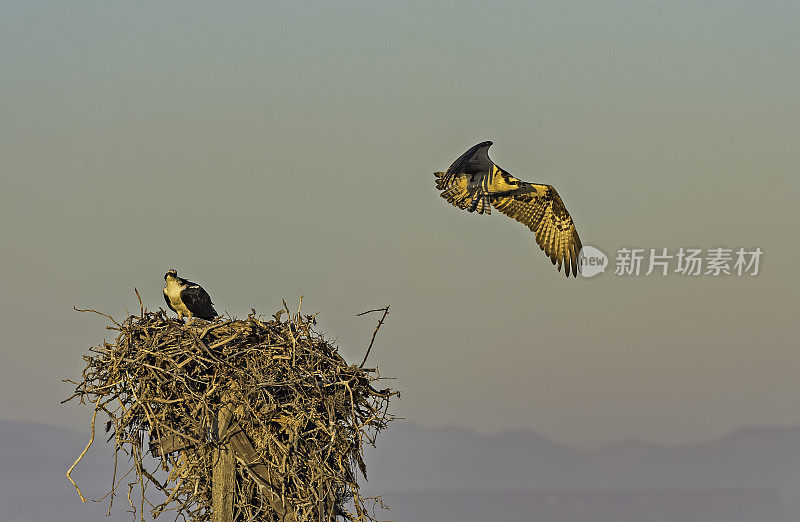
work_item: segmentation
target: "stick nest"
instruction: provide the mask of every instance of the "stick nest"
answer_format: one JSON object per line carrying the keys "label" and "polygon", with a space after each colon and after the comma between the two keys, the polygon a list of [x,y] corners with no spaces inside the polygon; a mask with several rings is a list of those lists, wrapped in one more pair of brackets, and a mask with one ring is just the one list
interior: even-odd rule
{"label": "stick nest", "polygon": [[[144,310],[120,323],[109,316],[109,329],[120,332],[114,342],[90,348],[81,382],[69,381],[76,386],[74,394],[63,402],[75,399],[94,405],[91,439],[76,465],[93,443],[98,412],[107,413],[106,431],[115,444],[115,461],[109,510],[119,487],[127,482],[127,501],[143,521],[146,502],[154,519],[167,510],[179,518],[198,522],[211,520],[213,470],[221,451],[229,449],[236,455],[234,521],[283,521],[332,520],[338,517],[355,521],[373,520],[375,504],[381,499],[361,497],[356,472],[367,476],[362,451],[393,418],[388,412],[389,398],[399,394],[391,389],[377,390],[372,384],[381,378],[377,370],[348,364],[331,343],[313,329],[315,317],[286,311],[287,320],[281,321],[282,310],[267,321],[253,313],[245,319],[186,325],[167,317],[164,311],[151,312]],[[121,470],[120,451],[131,457]],[[152,487],[164,493],[152,501]],[[141,493],[135,507],[130,492]]]}

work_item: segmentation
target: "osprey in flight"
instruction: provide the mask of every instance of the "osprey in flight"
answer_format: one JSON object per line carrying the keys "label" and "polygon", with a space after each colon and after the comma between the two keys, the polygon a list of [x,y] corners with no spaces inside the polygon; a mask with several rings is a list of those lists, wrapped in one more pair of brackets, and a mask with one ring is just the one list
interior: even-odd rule
{"label": "osprey in flight", "polygon": [[184,316],[188,317],[187,323],[188,325],[194,316],[209,321],[213,320],[218,315],[213,306],[210,296],[200,285],[177,276],[176,270],[171,269],[164,276],[166,283],[163,292],[165,300],[169,308],[178,314],[179,319],[182,320]]}
{"label": "osprey in flight", "polygon": [[501,212],[527,226],[535,233],[536,241],[560,271],[563,264],[567,278],[571,274],[576,277],[578,272],[578,258],[581,248],[581,242],[572,220],[555,188],[549,185],[529,183],[519,180],[495,164],[487,155],[492,142],[486,141],[472,147],[462,155],[444,172],[435,172],[437,189],[442,191],[441,196],[454,206],[467,211],[490,214],[492,205]]}

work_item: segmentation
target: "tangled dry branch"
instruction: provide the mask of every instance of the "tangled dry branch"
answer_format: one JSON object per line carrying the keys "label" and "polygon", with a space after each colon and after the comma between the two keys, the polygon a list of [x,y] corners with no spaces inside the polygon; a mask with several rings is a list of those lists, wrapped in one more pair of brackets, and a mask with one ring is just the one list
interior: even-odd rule
{"label": "tangled dry branch", "polygon": [[[151,312],[143,309],[120,323],[109,316],[109,329],[119,332],[115,341],[90,348],[81,381],[66,381],[75,384],[75,393],[63,402],[75,399],[93,406],[92,436],[78,463],[95,439],[95,421],[99,412],[108,416],[105,427],[115,445],[114,475],[108,496],[112,504],[122,484],[127,484],[127,500],[143,521],[146,503],[153,518],[169,510],[178,518],[200,522],[211,521],[213,469],[223,447],[233,451],[237,461],[234,484],[233,521],[328,521],[340,517],[354,521],[373,520],[375,503],[381,499],[362,497],[357,479],[358,470],[366,477],[363,455],[364,444],[374,444],[376,436],[393,417],[388,411],[389,400],[398,393],[389,388],[378,390],[372,384],[381,379],[378,370],[347,364],[335,347],[314,330],[315,317],[282,310],[266,321],[254,312],[245,319],[186,325],[167,317],[163,311]],[[120,469],[120,452],[130,457],[126,469]],[[130,493],[136,487],[140,500],[135,507]],[[152,487],[163,493],[153,500]]]}

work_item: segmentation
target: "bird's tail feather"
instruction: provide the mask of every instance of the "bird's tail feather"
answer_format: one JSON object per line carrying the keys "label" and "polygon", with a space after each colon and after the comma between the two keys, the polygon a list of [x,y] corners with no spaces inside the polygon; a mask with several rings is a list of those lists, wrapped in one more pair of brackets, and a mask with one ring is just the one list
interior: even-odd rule
{"label": "bird's tail feather", "polygon": [[451,204],[461,209],[471,212],[477,211],[480,214],[490,214],[491,210],[490,199],[488,195],[474,192],[470,190],[466,184],[456,182],[452,174],[445,172],[434,172],[436,187],[442,191],[440,195]]}
{"label": "bird's tail feather", "polygon": [[470,213],[476,211],[480,214],[486,213],[487,215],[491,214],[490,199],[488,195],[482,194],[475,194],[473,199],[467,209]]}
{"label": "bird's tail feather", "polygon": [[462,187],[455,185],[446,189],[441,193],[441,197],[447,200],[451,204],[461,209],[465,209],[470,205],[471,201],[469,192]]}
{"label": "bird's tail feather", "polygon": [[444,190],[446,187],[446,183],[445,172],[434,172],[436,187],[439,190]]}

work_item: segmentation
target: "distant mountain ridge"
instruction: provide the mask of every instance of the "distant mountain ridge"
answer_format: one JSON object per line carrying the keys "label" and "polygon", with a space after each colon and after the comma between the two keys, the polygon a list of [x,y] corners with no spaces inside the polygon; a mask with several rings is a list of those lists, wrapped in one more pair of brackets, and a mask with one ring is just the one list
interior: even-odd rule
{"label": "distant mountain ridge", "polygon": [[[486,435],[464,428],[432,428],[400,421],[378,436],[378,447],[367,452],[368,481],[365,488],[371,493],[384,494],[395,503],[394,516],[402,514],[406,520],[419,520],[412,509],[442,509],[441,513],[459,513],[458,508],[445,505],[451,497],[461,505],[481,492],[519,504],[521,512],[527,513],[550,495],[526,496],[523,491],[554,492],[553,517],[575,508],[570,502],[569,491],[589,501],[605,494],[601,503],[641,502],[650,496],[632,492],[661,492],[658,501],[670,505],[672,492],[701,492],[712,502],[722,502],[719,491],[743,500],[752,493],[763,502],[774,492],[790,504],[800,502],[800,427],[755,427],[743,429],[714,441],[672,446],[664,446],[634,441],[617,443],[589,450],[561,445],[533,431],[521,430]],[[85,445],[89,434],[53,426],[0,420],[0,513],[11,522],[110,520],[130,520],[124,512],[124,494],[109,520],[105,516],[106,503],[82,503],[64,474]],[[106,492],[112,471],[111,447],[98,429],[95,445],[73,474],[87,498],[97,498]],[[708,520],[730,520],[730,512],[742,511],[737,507],[724,516]],[[623,508],[610,510],[610,521]],[[431,497],[436,491],[450,493]],[[549,520],[545,515],[536,520]]]}
{"label": "distant mountain ridge", "polygon": [[776,489],[790,498],[800,498],[800,427],[748,427],[712,441],[669,446],[633,441],[616,443],[594,449],[577,449],[557,443],[535,432],[524,430],[484,435],[465,428],[429,428],[411,423],[398,423],[379,436],[377,449],[370,452],[367,460],[370,482],[381,488],[403,490],[438,489],[489,490],[512,489],[568,490],[619,489],[746,489],[753,488]]}

